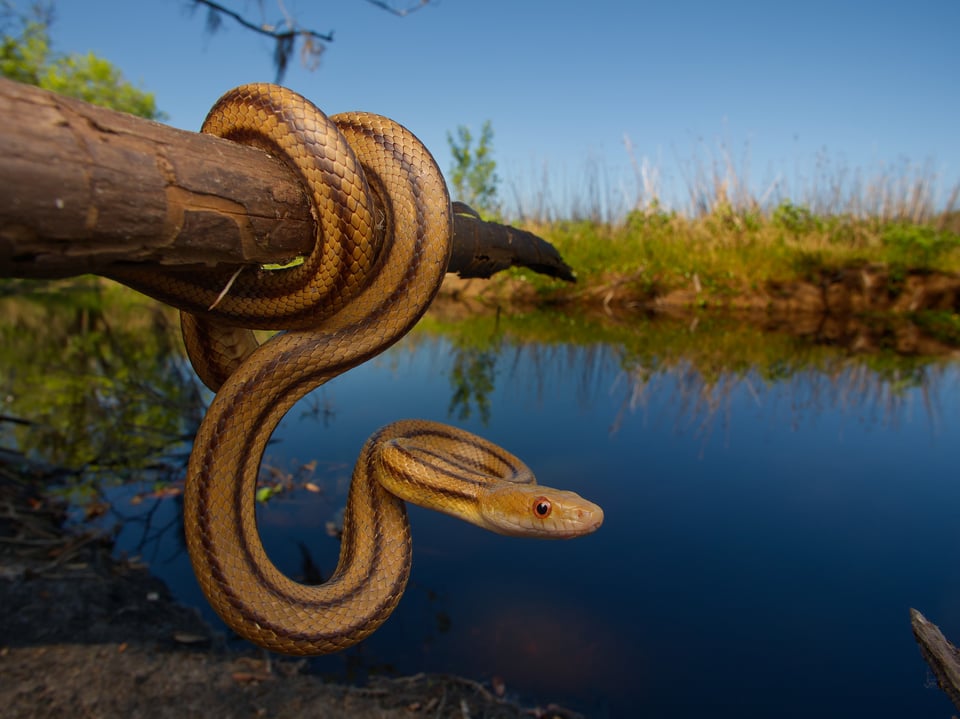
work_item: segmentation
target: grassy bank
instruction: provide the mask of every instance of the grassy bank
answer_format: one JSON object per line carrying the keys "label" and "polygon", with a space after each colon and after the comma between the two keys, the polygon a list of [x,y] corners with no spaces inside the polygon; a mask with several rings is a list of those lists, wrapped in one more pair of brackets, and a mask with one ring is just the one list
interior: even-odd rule
{"label": "grassy bank", "polygon": [[950,274],[960,274],[960,184],[945,187],[929,166],[901,165],[869,174],[835,167],[824,160],[813,178],[788,186],[780,180],[758,190],[749,180],[749,168],[740,168],[721,147],[720,155],[694,156],[684,172],[686,203],[678,210],[661,203],[656,173],[634,161],[636,195],[625,208],[622,194],[595,189],[610,185],[586,171],[582,180],[588,202],[566,216],[547,210],[541,201],[516,211],[515,222],[551,242],[578,274],[580,288],[564,288],[525,271],[517,274],[547,297],[575,296],[579,289],[614,286],[639,298],[662,296],[676,290],[693,290],[703,303],[765,291],[772,285],[814,281],[851,268],[879,268],[896,283],[911,273],[935,271]]}
{"label": "grassy bank", "polygon": [[[613,224],[582,220],[527,226],[553,244],[577,273],[580,285],[587,287],[623,280],[642,296],[666,293],[676,289],[693,287],[707,299],[754,292],[774,282],[808,281],[822,274],[865,265],[883,266],[899,276],[916,270],[960,273],[960,218],[951,213],[915,221],[907,219],[858,218],[850,215],[816,215],[804,206],[784,202],[769,211],[733,209],[730,205],[719,205],[706,215],[691,217],[655,208],[630,212],[622,223]],[[556,291],[556,285],[528,273],[521,274],[544,292]]]}

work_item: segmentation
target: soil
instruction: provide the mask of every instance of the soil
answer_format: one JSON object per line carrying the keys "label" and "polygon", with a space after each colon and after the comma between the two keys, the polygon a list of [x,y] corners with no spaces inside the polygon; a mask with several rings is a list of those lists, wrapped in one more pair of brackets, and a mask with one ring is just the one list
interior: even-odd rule
{"label": "soil", "polygon": [[41,494],[34,479],[26,479],[21,458],[0,457],[0,629],[0,707],[5,718],[82,717],[219,717],[343,717],[389,719],[397,717],[482,717],[512,719],[518,717],[572,717],[579,716],[558,706],[523,708],[499,696],[496,689],[463,677],[430,675],[374,679],[363,688],[331,684],[304,672],[305,662],[267,656],[254,650],[246,654],[230,651],[194,611],[174,602],[166,586],[144,568],[112,558],[110,538],[64,530],[64,508]]}
{"label": "soil", "polygon": [[643,271],[630,275],[609,274],[602,282],[583,287],[575,284],[564,284],[545,294],[538,293],[532,285],[521,278],[498,276],[490,280],[463,279],[447,274],[441,289],[441,297],[467,303],[489,304],[503,302],[518,306],[550,304],[555,306],[585,308],[600,307],[609,312],[628,311],[666,312],[708,308],[737,312],[763,312],[775,315],[847,316],[868,313],[908,314],[928,310],[960,313],[960,276],[932,271],[912,270],[899,274],[882,265],[865,265],[832,271],[824,270],[807,279],[787,282],[769,282],[752,290],[732,293],[707,291],[696,276],[686,288],[661,289],[645,280]]}
{"label": "soil", "polygon": [[960,345],[955,330],[936,334],[914,320],[924,311],[960,316],[960,276],[930,271],[909,271],[901,276],[880,265],[856,267],[822,273],[805,281],[771,282],[755,290],[723,295],[706,291],[695,277],[690,287],[660,291],[644,284],[642,274],[619,276],[611,274],[604,282],[584,287],[567,283],[546,294],[539,294],[532,284],[516,277],[499,276],[489,280],[462,279],[448,274],[430,310],[448,319],[489,313],[491,307],[533,308],[548,305],[607,320],[627,321],[640,315],[690,320],[705,310],[718,311],[770,331],[810,337],[844,345],[862,354],[889,349],[904,355],[955,356]]}

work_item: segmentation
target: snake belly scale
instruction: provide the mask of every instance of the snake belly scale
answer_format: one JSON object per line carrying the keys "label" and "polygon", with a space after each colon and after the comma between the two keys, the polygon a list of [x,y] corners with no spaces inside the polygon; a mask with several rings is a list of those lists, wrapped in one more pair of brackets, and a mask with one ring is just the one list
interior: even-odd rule
{"label": "snake belly scale", "polygon": [[153,278],[133,269],[118,273],[119,279],[184,309],[185,335],[192,362],[202,361],[204,334],[234,327],[286,328],[261,346],[245,342],[224,361],[229,367],[200,375],[217,393],[197,433],[187,472],[184,511],[187,545],[195,573],[209,602],[234,631],[262,647],[287,654],[320,654],[341,650],[367,637],[391,614],[404,590],[411,567],[411,541],[404,500],[412,501],[501,533],[524,536],[571,537],[591,532],[603,522],[600,508],[574,494],[539,486],[521,461],[484,439],[443,424],[408,419],[386,426],[367,441],[355,466],[345,511],[340,558],[333,576],[320,586],[303,586],[282,574],[266,556],[256,525],[255,490],[262,453],[274,429],[295,402],[317,387],[383,351],[410,330],[433,299],[448,265],[451,239],[451,207],[444,180],[431,155],[410,132],[387,118],[367,113],[346,113],[328,118],[299,95],[272,85],[251,85],[232,90],[216,104],[204,126],[207,131],[271,149],[299,173],[310,190],[319,220],[318,247],[298,268],[268,273],[268,290],[257,289],[252,277],[231,289],[213,311],[207,308],[221,276],[184,275],[174,280]]}

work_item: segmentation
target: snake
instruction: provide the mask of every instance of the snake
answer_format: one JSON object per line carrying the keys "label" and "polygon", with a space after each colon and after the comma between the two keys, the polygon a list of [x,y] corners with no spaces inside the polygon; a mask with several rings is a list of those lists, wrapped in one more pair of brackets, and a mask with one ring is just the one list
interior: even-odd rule
{"label": "snake", "polygon": [[[134,267],[118,271],[117,278],[181,308],[187,351],[203,382],[217,391],[198,429],[187,469],[184,496],[184,526],[191,563],[206,598],[232,631],[260,646],[283,654],[308,655],[336,652],[363,640],[381,625],[399,603],[411,571],[412,547],[405,502],[413,502],[503,535],[568,539],[590,533],[602,524],[603,510],[573,492],[541,486],[520,459],[479,436],[445,424],[420,420],[400,420],[380,429],[364,444],[353,471],[344,514],[339,561],[330,579],[317,586],[298,583],[279,570],[265,553],[256,524],[255,493],[261,459],[270,436],[287,411],[308,392],[380,353],[404,336],[422,316],[440,286],[451,252],[452,208],[442,173],[423,144],[400,124],[374,113],[350,112],[328,117],[301,95],[276,85],[252,84],[230,90],[211,108],[202,130],[226,139],[261,147],[288,165],[309,191],[318,227],[316,248],[294,268],[241,272],[223,294],[228,271],[213,270],[159,277]],[[284,329],[260,345],[252,339],[251,328]]]}

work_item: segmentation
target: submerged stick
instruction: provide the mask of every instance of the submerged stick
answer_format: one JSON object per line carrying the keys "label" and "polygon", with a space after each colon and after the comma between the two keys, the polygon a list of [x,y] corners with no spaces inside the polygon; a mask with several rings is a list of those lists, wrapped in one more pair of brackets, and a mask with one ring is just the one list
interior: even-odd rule
{"label": "submerged stick", "polygon": [[918,610],[911,608],[910,612],[912,629],[922,655],[937,678],[938,685],[947,695],[959,711],[960,709],[960,651],[946,639],[938,627],[925,618]]}

